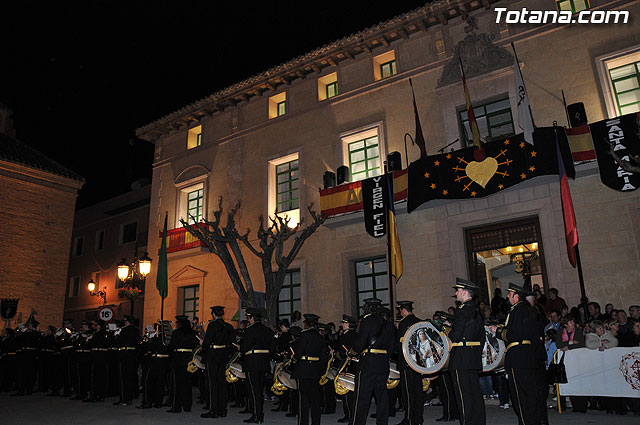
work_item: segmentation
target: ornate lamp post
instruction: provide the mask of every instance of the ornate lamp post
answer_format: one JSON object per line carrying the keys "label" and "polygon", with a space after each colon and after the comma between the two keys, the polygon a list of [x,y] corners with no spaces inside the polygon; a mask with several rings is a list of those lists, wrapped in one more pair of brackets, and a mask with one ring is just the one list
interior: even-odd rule
{"label": "ornate lamp post", "polygon": [[124,283],[124,287],[120,289],[118,296],[121,298],[125,297],[131,300],[131,310],[130,314],[133,315],[134,307],[134,303],[142,294],[142,290],[139,288],[151,270],[151,258],[149,257],[147,252],[140,258],[137,257],[137,248],[134,252],[134,258],[129,264],[124,257],[117,267],[117,274],[119,279]]}
{"label": "ornate lamp post", "polygon": [[106,291],[107,287],[106,286],[101,290],[96,291],[96,283],[95,283],[92,278],[88,283],[87,287],[89,291],[91,296],[97,296],[103,299],[103,305],[106,304]]}

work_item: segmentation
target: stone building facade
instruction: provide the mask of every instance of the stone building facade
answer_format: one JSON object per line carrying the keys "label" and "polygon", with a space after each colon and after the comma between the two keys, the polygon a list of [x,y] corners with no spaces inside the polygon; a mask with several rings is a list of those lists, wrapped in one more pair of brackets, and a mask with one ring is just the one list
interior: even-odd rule
{"label": "stone building facade", "polygon": [[[76,325],[84,319],[96,320],[100,309],[105,306],[113,310],[113,319],[121,319],[127,313],[141,319],[143,315],[145,284],[141,285],[142,294],[132,302],[131,298],[118,294],[125,284],[117,278],[117,266],[124,259],[130,264],[136,254],[139,259],[147,252],[148,222],[151,185],[135,182],[130,191],[88,207],[76,211],[73,228],[71,256],[69,262],[67,288],[65,300],[65,318],[73,319]],[[94,294],[102,290],[107,294],[105,298],[96,295],[92,296],[87,286],[91,279],[95,284]]]}
{"label": "stone building facade", "polygon": [[74,212],[77,194],[84,182],[83,178],[16,139],[8,108],[2,108],[0,115],[2,127],[0,134],[0,232],[0,298],[19,299],[16,317],[3,324],[12,327],[25,322],[33,311],[42,329],[48,325],[58,326],[62,325],[67,272]]}
{"label": "stone building facade", "polygon": [[[517,101],[511,42],[515,46],[537,126],[567,125],[563,90],[568,104],[583,102],[589,123],[621,115],[618,92],[612,82],[611,70],[639,62],[640,36],[637,30],[638,1],[590,1],[590,11],[627,10],[631,16],[629,24],[588,25],[574,24],[510,24],[496,21],[495,8],[553,10],[566,7],[565,1],[456,1],[436,1],[330,44],[215,93],[137,130],[138,136],[156,144],[150,214],[149,252],[157,252],[165,210],[176,237],[184,233],[178,220],[191,208],[202,208],[198,216],[211,219],[221,195],[226,210],[239,199],[243,204],[236,218],[239,229],[257,229],[259,216],[281,211],[294,219],[311,220],[305,206],[313,203],[317,211],[325,172],[347,164],[353,179],[381,172],[387,154],[398,150],[402,155],[402,168],[406,168],[405,134],[415,132],[410,78],[430,154],[464,145],[465,101],[458,64],[460,55],[467,65],[466,74],[471,100],[484,120],[483,137],[491,138],[517,130]],[[452,304],[451,288],[456,276],[482,281],[488,295],[519,277],[508,259],[521,249],[537,253],[532,280],[545,291],[555,287],[570,305],[578,304],[580,296],[578,273],[567,260],[558,176],[541,176],[486,198],[430,201],[408,215],[403,201],[395,205],[404,261],[404,275],[394,287],[394,299],[414,299],[417,315],[425,317]],[[338,321],[343,313],[357,315],[361,300],[371,295],[386,297],[386,243],[365,233],[362,211],[330,218],[304,245],[293,266],[291,276],[281,297],[282,316],[293,310],[318,313],[324,321]],[[570,182],[577,219],[586,294],[593,300],[625,308],[630,300],[639,300],[640,192],[615,192],[601,184],[595,162],[577,164],[577,178]],[[164,304],[165,318],[195,307],[184,302],[197,289],[198,315],[208,317],[210,305],[226,305],[230,317],[240,306],[221,261],[197,243],[182,238],[169,255],[169,295]],[[159,318],[160,297],[147,295],[145,302],[145,322]],[[258,260],[247,264],[259,289],[261,272]],[[409,163],[420,156],[415,147],[407,146]],[[498,241],[512,234],[525,235],[501,246]]]}

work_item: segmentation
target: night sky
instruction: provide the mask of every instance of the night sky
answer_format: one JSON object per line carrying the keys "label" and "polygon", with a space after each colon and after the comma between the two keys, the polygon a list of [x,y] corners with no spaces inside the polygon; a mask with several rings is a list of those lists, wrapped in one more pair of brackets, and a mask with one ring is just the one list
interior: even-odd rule
{"label": "night sky", "polygon": [[152,145],[143,141],[134,141],[135,129],[228,86],[329,43],[424,5],[427,1],[374,2],[350,1],[297,2],[181,1],[166,2],[118,1],[20,1],[2,2],[0,13],[3,22],[0,28],[0,102],[12,108],[17,138],[85,177],[86,182],[77,202],[80,208],[129,190],[132,180],[151,175]]}

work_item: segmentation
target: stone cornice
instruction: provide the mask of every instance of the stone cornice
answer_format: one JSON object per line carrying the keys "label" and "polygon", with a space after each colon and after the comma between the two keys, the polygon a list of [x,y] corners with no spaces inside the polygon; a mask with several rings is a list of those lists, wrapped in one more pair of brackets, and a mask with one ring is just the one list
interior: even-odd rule
{"label": "stone cornice", "polygon": [[441,24],[446,25],[449,20],[460,17],[466,17],[471,11],[483,8],[488,10],[492,4],[503,0],[435,0],[429,4],[393,18],[324,46],[223,89],[167,115],[136,130],[136,136],[154,142],[161,137],[175,130],[187,127],[207,117],[267,92],[278,90],[281,86],[291,84],[293,80],[305,78],[309,75],[320,75],[325,68],[334,67],[343,61],[352,59],[361,54],[371,54],[373,49],[386,46],[399,39],[408,39],[412,33],[426,32],[430,27]]}

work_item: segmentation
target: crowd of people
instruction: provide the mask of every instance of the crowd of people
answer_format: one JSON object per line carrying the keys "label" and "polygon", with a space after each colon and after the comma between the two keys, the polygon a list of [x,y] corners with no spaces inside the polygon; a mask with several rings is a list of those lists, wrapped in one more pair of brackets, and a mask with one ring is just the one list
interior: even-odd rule
{"label": "crowd of people", "polygon": [[[295,312],[290,321],[283,318],[272,329],[262,322],[262,309],[249,308],[236,328],[224,320],[224,306],[211,307],[212,318],[206,327],[180,314],[168,334],[161,323],[148,327],[142,338],[133,316],[108,324],[101,321],[83,321],[76,330],[72,321],[66,320],[61,328],[50,327],[41,333],[34,315],[16,330],[5,328],[0,346],[0,390],[13,392],[13,396],[26,396],[38,391],[87,403],[97,403],[113,397],[113,405],[128,405],[140,400],[135,407],[145,409],[168,407],[167,413],[190,412],[193,407],[192,393],[197,386],[198,403],[204,404],[202,418],[226,417],[228,406],[250,415],[244,423],[263,423],[265,398],[276,401],[273,411],[299,419],[298,424],[319,424],[323,414],[335,414],[340,399],[344,415],[337,422],[358,425],[366,423],[373,398],[377,424],[386,425],[390,417],[403,416],[398,425],[423,424],[423,406],[441,404],[443,414],[437,421],[485,424],[484,399],[498,398],[500,407],[513,409],[521,423],[547,424],[548,399],[554,388],[544,375],[557,350],[565,351],[583,347],[601,351],[617,347],[634,347],[640,344],[640,307],[632,305],[625,312],[608,303],[602,313],[599,303],[583,301],[579,306],[570,309],[555,289],[549,289],[547,298],[536,285],[531,291],[511,284],[505,299],[497,288],[490,304],[478,300],[479,288],[470,281],[456,280],[456,305],[433,315],[431,321],[448,330],[451,346],[448,369],[427,379],[407,363],[401,350],[407,328],[421,320],[413,314],[413,301],[397,302],[395,315],[376,298],[365,300],[364,314],[356,319],[345,314],[339,324],[320,322],[318,315]],[[596,409],[618,414],[640,414],[639,399],[569,397],[574,412]],[[504,371],[483,374],[481,360],[486,328],[494,332],[507,346]],[[354,388],[339,395],[328,376],[330,365],[336,370],[348,370],[353,374]],[[283,370],[296,382],[286,389],[272,385]],[[401,385],[389,386],[390,361],[395,363]],[[233,365],[240,365],[241,374],[233,370]],[[566,409],[567,401],[561,396],[560,402]]]}

